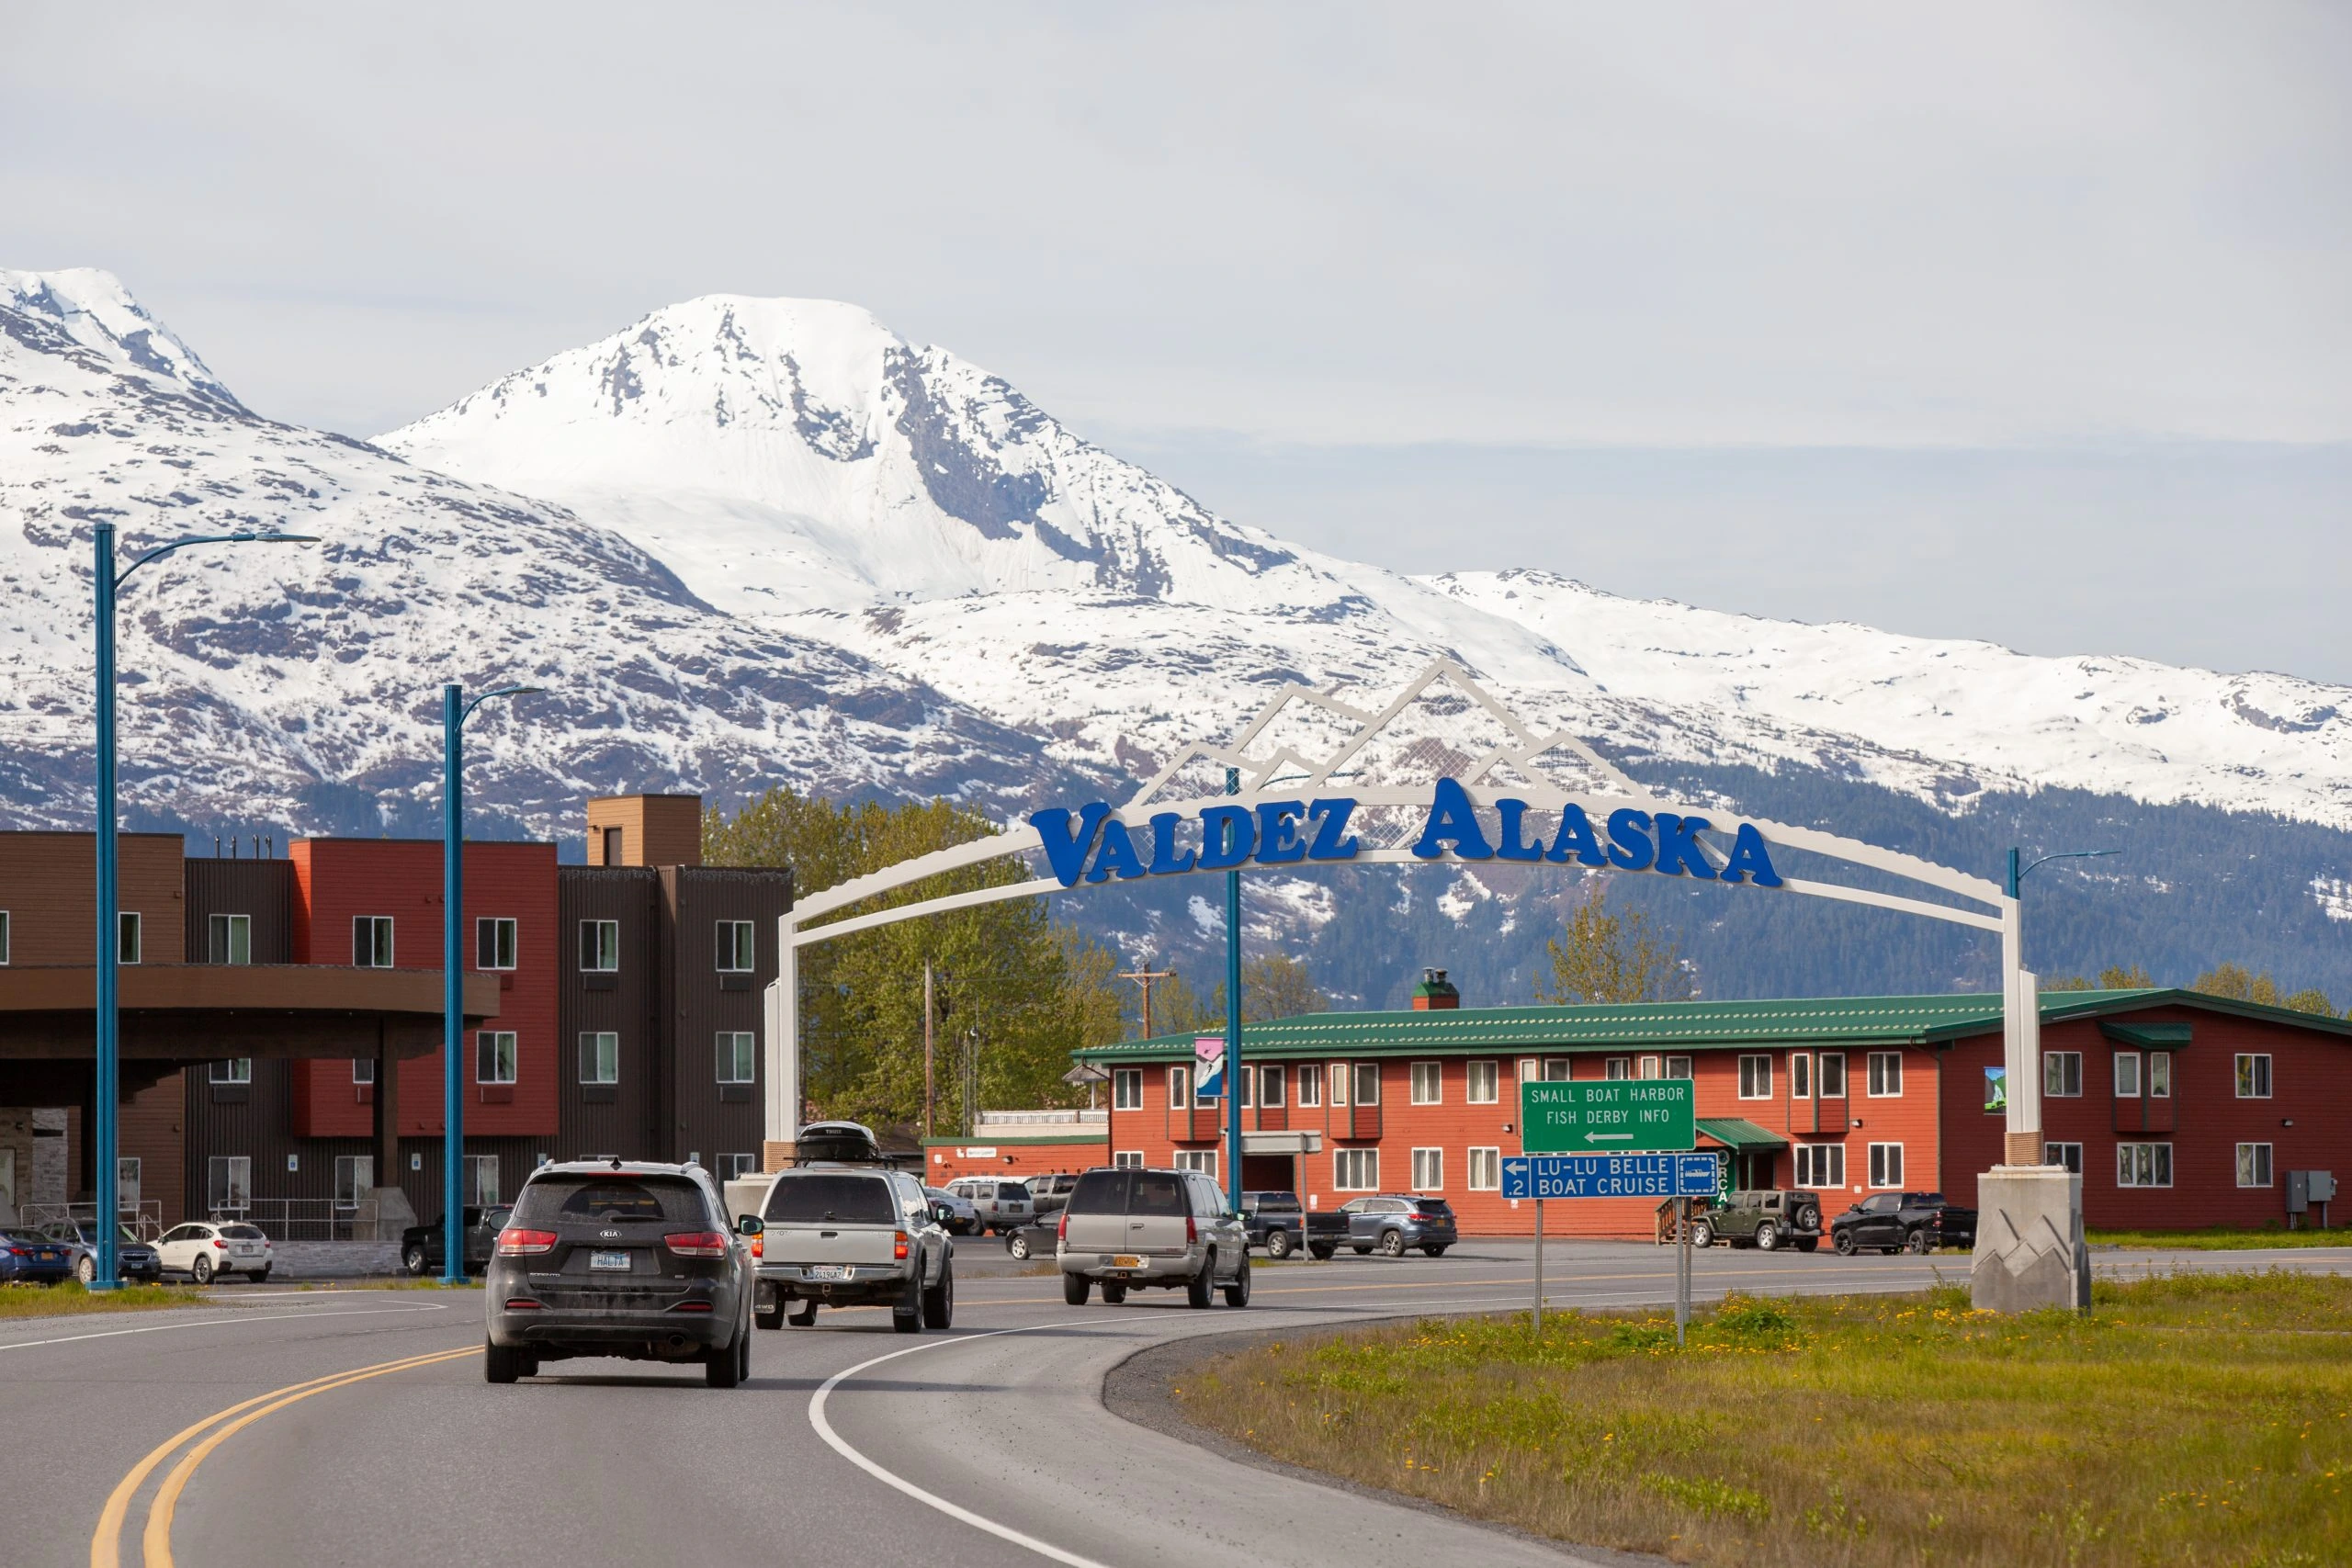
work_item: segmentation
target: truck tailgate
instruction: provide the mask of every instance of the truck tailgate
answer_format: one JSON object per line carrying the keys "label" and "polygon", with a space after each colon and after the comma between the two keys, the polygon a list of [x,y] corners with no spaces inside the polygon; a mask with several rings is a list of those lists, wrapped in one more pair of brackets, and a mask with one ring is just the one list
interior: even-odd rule
{"label": "truck tailgate", "polygon": [[851,1224],[775,1224],[764,1231],[762,1263],[770,1266],[823,1263],[888,1264],[894,1262],[898,1234],[895,1227]]}

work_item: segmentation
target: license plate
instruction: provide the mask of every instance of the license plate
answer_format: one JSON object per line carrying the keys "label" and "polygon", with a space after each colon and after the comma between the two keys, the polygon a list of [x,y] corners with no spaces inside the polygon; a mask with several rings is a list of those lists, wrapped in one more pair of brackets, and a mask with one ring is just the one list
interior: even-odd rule
{"label": "license plate", "polygon": [[1117,1256],[1113,1258],[1112,1264],[1114,1268],[1133,1269],[1143,1267],[1144,1259],[1137,1256]]}
{"label": "license plate", "polygon": [[56,1262],[62,1260],[62,1255],[54,1251],[43,1251],[38,1254],[38,1260],[43,1262]]}
{"label": "license plate", "polygon": [[605,1271],[628,1271],[631,1268],[630,1254],[625,1250],[592,1250],[590,1262],[592,1270]]}
{"label": "license plate", "polygon": [[845,1265],[814,1265],[808,1269],[808,1277],[819,1280],[843,1280],[852,1279],[852,1268]]}

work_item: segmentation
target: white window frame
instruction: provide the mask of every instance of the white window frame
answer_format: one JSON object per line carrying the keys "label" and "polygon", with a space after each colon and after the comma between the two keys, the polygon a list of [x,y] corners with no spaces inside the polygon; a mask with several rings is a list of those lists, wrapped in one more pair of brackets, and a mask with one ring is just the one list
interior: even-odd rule
{"label": "white window frame", "polygon": [[352,1082],[356,1087],[373,1086],[377,1080],[377,1062],[375,1057],[356,1057],[351,1059]]}
{"label": "white window frame", "polygon": [[1625,1081],[1634,1078],[1633,1057],[1623,1055],[1611,1055],[1604,1058],[1604,1079],[1613,1081]]}
{"label": "white window frame", "polygon": [[1793,1185],[1800,1189],[1815,1190],[1841,1190],[1845,1187],[1845,1145],[1841,1143],[1797,1144],[1793,1151]]}
{"label": "white window frame", "polygon": [[1182,1063],[1170,1066],[1166,1072],[1166,1086],[1168,1093],[1168,1102],[1170,1110],[1189,1110],[1193,1102],[1193,1077],[1191,1065]]}
{"label": "white window frame", "polygon": [[1848,1099],[1847,1079],[1847,1053],[1841,1052],[1818,1052],[1815,1061],[1815,1099]]}
{"label": "white window frame", "polygon": [[221,912],[207,915],[207,961],[212,964],[246,965],[251,964],[251,919],[250,915]]}
{"label": "white window frame", "polygon": [[1444,1191],[1443,1152],[1442,1147],[1413,1147],[1410,1155],[1413,1178],[1411,1190],[1417,1193],[1435,1193]]}
{"label": "white window frame", "polygon": [[1234,1080],[1234,1086],[1239,1094],[1239,1104],[1242,1109],[1252,1109],[1256,1106],[1257,1071],[1256,1066],[1245,1064],[1240,1069]]}
{"label": "white window frame", "polygon": [[609,974],[619,972],[618,920],[615,919],[589,919],[580,921],[579,967],[582,973]]}
{"label": "white window frame", "polygon": [[2112,1052],[2111,1072],[2114,1099],[2142,1099],[2141,1055],[2138,1051],[2119,1051]]}
{"label": "white window frame", "polygon": [[1377,1192],[1379,1189],[1379,1151],[1377,1147],[1344,1147],[1333,1151],[1334,1191]]}
{"label": "white window frame", "polygon": [[2237,1053],[2234,1057],[2233,1086],[2238,1099],[2271,1099],[2273,1092],[2273,1060],[2271,1053]]}
{"label": "white window frame", "polygon": [[2274,1145],[2267,1142],[2245,1142],[2235,1145],[2236,1186],[2241,1189],[2267,1189],[2274,1186]]}
{"label": "white window frame", "polygon": [[2052,1051],[2044,1053],[2043,1063],[2044,1080],[2043,1094],[2045,1098],[2080,1098],[2082,1094],[2082,1054],[2077,1051]]}
{"label": "white window frame", "polygon": [[716,1080],[721,1084],[748,1084],[756,1082],[757,1058],[757,1040],[755,1032],[748,1031],[718,1031],[714,1034]]}
{"label": "white window frame", "polygon": [[123,910],[119,912],[118,933],[118,964],[124,965],[137,965],[141,962],[143,924],[140,911]]}
{"label": "white window frame", "polygon": [[1213,1180],[1216,1179],[1217,1151],[1214,1148],[1199,1150],[1176,1150],[1174,1156],[1175,1169],[1201,1173]]}
{"label": "white window frame", "polygon": [[[1352,1102],[1359,1106],[1378,1107],[1381,1103],[1381,1081],[1380,1064],[1377,1060],[1354,1062],[1351,1085]],[[1369,1097],[1364,1096],[1363,1090],[1368,1085],[1372,1091]]]}
{"label": "white window frame", "polygon": [[1875,1190],[1901,1190],[1905,1185],[1904,1145],[1901,1142],[1873,1142],[1869,1145],[1869,1186]]}
{"label": "white window frame", "polygon": [[1518,1059],[1517,1071],[1517,1080],[1521,1083],[1542,1080],[1542,1064],[1540,1058],[1523,1057]]}
{"label": "white window frame", "polygon": [[214,1059],[209,1065],[209,1082],[212,1084],[240,1086],[250,1085],[253,1080],[253,1058],[248,1058]]}
{"label": "white window frame", "polygon": [[2043,1164],[2061,1166],[2078,1175],[2082,1173],[2083,1167],[2084,1146],[2079,1141],[2045,1141],[2043,1152]]}
{"label": "white window frame", "polygon": [[517,1081],[519,1070],[519,1050],[516,1031],[480,1030],[475,1032],[477,1085],[511,1086]]}
{"label": "white window frame", "polygon": [[1283,1065],[1266,1064],[1258,1068],[1258,1087],[1260,1105],[1265,1109],[1281,1109],[1286,1106],[1287,1082],[1287,1069]]}
{"label": "white window frame", "polygon": [[578,1083],[589,1086],[611,1086],[618,1083],[619,1033],[616,1031],[584,1031],[578,1033]]}
{"label": "white window frame", "polygon": [[495,1154],[466,1155],[466,1175],[469,1195],[465,1202],[457,1206],[460,1212],[469,1204],[486,1209],[496,1206],[502,1201],[502,1176],[500,1156]]}
{"label": "white window frame", "polygon": [[[1812,1070],[1813,1057],[1809,1053],[1792,1052],[1788,1059],[1790,1094],[1791,1100],[1811,1100],[1813,1096]],[[1802,1188],[1806,1184],[1801,1181],[1796,1184]]]}
{"label": "white window frame", "polygon": [[243,1214],[250,1209],[252,1201],[252,1159],[250,1156],[209,1156],[206,1191],[208,1214],[229,1213]]}
{"label": "white window frame", "polygon": [[1417,1060],[1410,1063],[1408,1079],[1408,1097],[1410,1105],[1442,1105],[1442,1062],[1431,1060]]}
{"label": "white window frame", "polygon": [[2171,1099],[2173,1055],[2169,1051],[2150,1051],[2147,1061],[2147,1094],[2152,1099]]}
{"label": "white window frame", "polygon": [[1301,1063],[1296,1066],[1296,1104],[1303,1109],[1320,1108],[1323,1102],[1323,1066],[1318,1063]]}
{"label": "white window frame", "polygon": [[2116,1186],[2132,1189],[2170,1189],[2173,1185],[2172,1145],[2168,1142],[2118,1142]]}
{"label": "white window frame", "polygon": [[1639,1080],[1657,1080],[1663,1077],[1659,1056],[1653,1055],[1645,1055],[1637,1058],[1635,1076]]}
{"label": "white window frame", "polygon": [[1112,1157],[1112,1164],[1114,1168],[1142,1168],[1145,1164],[1145,1152],[1140,1150],[1123,1150],[1114,1152]]}
{"label": "white window frame", "polygon": [[1901,1098],[1903,1094],[1903,1056],[1900,1051],[1869,1052],[1866,1068],[1866,1098]]}
{"label": "white window frame", "polygon": [[1475,1191],[1498,1191],[1500,1188],[1500,1146],[1472,1146],[1467,1151],[1467,1188]]}
{"label": "white window frame", "polygon": [[[1769,1053],[1761,1054],[1747,1053],[1738,1056],[1738,1098],[1743,1100],[1768,1100],[1773,1097],[1772,1058]],[[1757,1076],[1760,1063],[1760,1081]]]}
{"label": "white window frame", "polygon": [[1350,1075],[1350,1063],[1336,1061],[1329,1064],[1327,1080],[1329,1087],[1329,1103],[1334,1110],[1349,1106]]}
{"label": "white window frame", "polygon": [[1493,1059],[1469,1060],[1465,1065],[1465,1104],[1495,1104],[1499,1102],[1499,1061]]}
{"label": "white window frame", "polygon": [[519,943],[519,922],[514,917],[478,917],[476,920],[475,967],[480,972],[512,972],[518,967]]}
{"label": "white window frame", "polygon": [[748,1178],[758,1174],[758,1156],[752,1153],[723,1153],[718,1156],[718,1174],[722,1181]]}
{"label": "white window frame", "polygon": [[334,1157],[334,1204],[338,1210],[356,1210],[374,1184],[372,1155],[339,1155]]}
{"label": "white window frame", "polygon": [[716,970],[722,974],[750,974],[756,970],[756,925],[752,920],[719,920],[715,923]]}
{"label": "white window frame", "polygon": [[1112,1110],[1120,1111],[1144,1110],[1143,1069],[1131,1067],[1122,1067],[1112,1070]]}
{"label": "white window frame", "polygon": [[1572,1081],[1574,1077],[1573,1059],[1567,1055],[1544,1058],[1544,1081]]}
{"label": "white window frame", "polygon": [[1670,1080],[1694,1078],[1693,1059],[1690,1055],[1669,1054],[1665,1058],[1665,1077]]}
{"label": "white window frame", "polygon": [[11,940],[11,919],[9,911],[0,908],[0,966],[6,966],[10,962]]}
{"label": "white window frame", "polygon": [[353,966],[366,968],[395,968],[396,943],[393,916],[353,916]]}

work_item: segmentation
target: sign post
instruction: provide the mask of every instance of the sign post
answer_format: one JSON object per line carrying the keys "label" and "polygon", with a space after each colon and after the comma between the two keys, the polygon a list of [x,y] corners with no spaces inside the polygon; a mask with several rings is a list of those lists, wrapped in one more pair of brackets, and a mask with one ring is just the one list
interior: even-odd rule
{"label": "sign post", "polygon": [[1544,1291],[1544,1202],[1539,1197],[1535,1201],[1535,1232],[1533,1325],[1536,1334],[1540,1339]]}
{"label": "sign post", "polygon": [[1589,1081],[1529,1081],[1521,1083],[1522,1154],[1502,1162],[1502,1196],[1532,1199],[1535,1204],[1535,1327],[1540,1335],[1544,1292],[1544,1199],[1548,1198],[1665,1197],[1674,1204],[1677,1250],[1676,1319],[1678,1347],[1686,1341],[1691,1286],[1688,1198],[1714,1195],[1720,1186],[1720,1169],[1713,1155],[1696,1153],[1694,1085],[1690,1079],[1613,1079]]}

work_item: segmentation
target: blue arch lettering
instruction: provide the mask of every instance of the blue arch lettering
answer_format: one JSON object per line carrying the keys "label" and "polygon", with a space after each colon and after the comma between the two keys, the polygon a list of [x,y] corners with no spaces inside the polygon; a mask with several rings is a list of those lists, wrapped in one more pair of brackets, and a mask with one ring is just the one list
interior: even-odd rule
{"label": "blue arch lettering", "polygon": [[1249,808],[1237,806],[1213,806],[1202,811],[1203,844],[1194,866],[1200,870],[1216,870],[1235,868],[1251,858],[1256,838],[1253,815]]}
{"label": "blue arch lettering", "polygon": [[1604,867],[1610,863],[1589,818],[1580,805],[1571,802],[1565,807],[1559,829],[1545,857],[1552,863],[1565,864],[1572,858],[1588,866]]}
{"label": "blue arch lettering", "polygon": [[1483,834],[1468,795],[1457,780],[1441,777],[1436,783],[1432,803],[1422,835],[1412,850],[1414,856],[1431,860],[1442,854],[1444,843],[1451,842],[1458,858],[1468,860],[1493,859],[1494,851]]}
{"label": "blue arch lettering", "polygon": [[1544,851],[1541,844],[1526,844],[1521,839],[1522,819],[1527,809],[1526,802],[1513,798],[1506,798],[1496,802],[1499,816],[1498,858],[1508,861],[1536,862],[1543,860]]}
{"label": "blue arch lettering", "polygon": [[1081,807],[1074,824],[1068,807],[1049,807],[1032,814],[1028,822],[1039,834],[1053,874],[1066,889],[1077,885],[1099,828],[1111,810],[1105,803],[1091,803]]}
{"label": "blue arch lettering", "polygon": [[1717,874],[1702,851],[1694,834],[1710,827],[1705,818],[1686,818],[1668,813],[1658,813],[1656,818],[1657,832],[1657,871],[1663,874],[1679,875],[1687,872],[1697,878],[1714,879]]}
{"label": "blue arch lettering", "polygon": [[1146,868],[1125,823],[1113,817],[1102,825],[1100,845],[1092,865],[1085,874],[1085,881],[1094,884],[1105,882],[1114,874],[1124,880],[1146,875]]}
{"label": "blue arch lettering", "polygon": [[1647,869],[1653,863],[1655,852],[1649,834],[1651,820],[1648,814],[1631,808],[1621,808],[1611,812],[1607,820],[1607,829],[1611,843],[1607,855],[1611,863],[1623,869],[1635,871]]}
{"label": "blue arch lettering", "polygon": [[1153,815],[1149,819],[1152,837],[1152,858],[1147,873],[1152,875],[1175,874],[1191,871],[1194,865],[1194,854],[1189,848],[1179,856],[1176,848],[1176,829],[1184,819],[1181,813],[1167,812]]}
{"label": "blue arch lettering", "polygon": [[1304,802],[1292,800],[1261,803],[1257,808],[1258,825],[1258,861],[1261,863],[1290,863],[1304,860],[1307,847],[1299,835],[1297,820],[1306,809]]}
{"label": "blue arch lettering", "polygon": [[1309,858],[1316,861],[1354,859],[1361,849],[1360,840],[1345,831],[1357,802],[1350,797],[1317,798],[1309,807],[1310,817],[1318,820],[1318,827],[1308,852]]}
{"label": "blue arch lettering", "polygon": [[1737,829],[1734,845],[1721,875],[1726,883],[1739,884],[1752,879],[1754,886],[1768,887],[1782,886],[1782,880],[1772,866],[1765,839],[1753,825],[1744,823]]}

